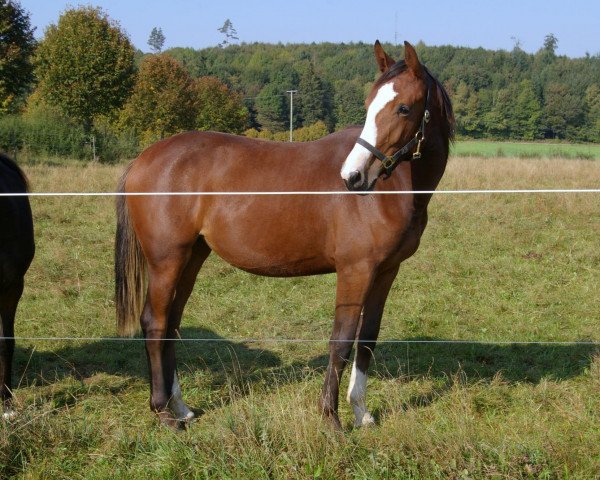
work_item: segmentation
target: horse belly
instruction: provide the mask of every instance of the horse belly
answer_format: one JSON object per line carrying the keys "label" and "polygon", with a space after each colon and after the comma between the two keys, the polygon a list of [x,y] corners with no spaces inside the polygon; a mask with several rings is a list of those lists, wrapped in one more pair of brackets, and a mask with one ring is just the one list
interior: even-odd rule
{"label": "horse belly", "polygon": [[287,277],[334,272],[333,261],[330,257],[327,239],[327,228],[322,216],[308,205],[292,201],[283,204],[275,205],[264,198],[234,206],[229,202],[213,209],[204,218],[201,234],[215,253],[233,266],[258,275]]}

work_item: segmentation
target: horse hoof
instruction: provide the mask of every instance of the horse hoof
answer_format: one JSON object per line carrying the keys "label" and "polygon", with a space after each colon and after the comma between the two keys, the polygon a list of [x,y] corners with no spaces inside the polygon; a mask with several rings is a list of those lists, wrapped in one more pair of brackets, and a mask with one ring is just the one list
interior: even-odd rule
{"label": "horse hoof", "polygon": [[179,418],[180,421],[187,425],[191,423],[195,420],[195,414],[192,412],[190,411],[182,417]]}
{"label": "horse hoof", "polygon": [[166,411],[156,412],[159,419],[160,424],[165,426],[174,431],[180,431],[186,429],[187,422],[181,419],[174,417],[171,413]]}
{"label": "horse hoof", "polygon": [[354,424],[355,428],[366,428],[374,426],[376,422],[372,415],[369,412],[365,412],[361,419],[356,419]]}
{"label": "horse hoof", "polygon": [[15,410],[9,409],[11,410],[5,410],[2,416],[3,421],[9,422],[13,420],[17,417],[17,413]]}
{"label": "horse hoof", "polygon": [[338,432],[342,432],[343,430],[342,425],[339,419],[339,417],[337,413],[324,413],[323,416],[325,419],[327,424],[328,424],[332,427],[334,431]]}

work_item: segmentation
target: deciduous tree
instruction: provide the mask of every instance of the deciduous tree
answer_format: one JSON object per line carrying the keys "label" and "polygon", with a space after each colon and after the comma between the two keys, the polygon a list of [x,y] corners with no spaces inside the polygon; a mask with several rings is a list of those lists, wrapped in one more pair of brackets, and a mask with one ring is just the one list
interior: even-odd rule
{"label": "deciduous tree", "polygon": [[453,108],[457,124],[457,129],[459,133],[470,137],[477,137],[481,135],[483,129],[481,113],[479,107],[479,100],[476,92],[469,87],[466,83],[461,81],[458,85],[453,96]]}
{"label": "deciduous tree", "polygon": [[581,96],[575,94],[563,83],[555,82],[548,85],[545,91],[545,100],[543,121],[546,135],[552,138],[566,138],[571,131],[582,123],[584,116],[583,102]]}
{"label": "deciduous tree", "polygon": [[202,77],[194,80],[192,87],[195,110],[196,110],[195,116],[194,127],[199,130],[209,130],[233,133],[239,134],[243,132],[247,126],[248,116],[248,111],[243,103],[242,96],[236,92],[232,92],[228,87],[215,77]]}
{"label": "deciduous tree", "polygon": [[335,123],[337,130],[352,125],[363,124],[366,114],[366,110],[364,104],[365,96],[366,96],[364,87],[357,81],[348,81],[342,80],[335,83],[334,106]]}
{"label": "deciduous tree", "polygon": [[112,20],[99,8],[87,6],[68,10],[61,15],[57,25],[51,25],[46,31],[37,53],[37,66],[36,70],[41,94],[48,103],[56,105],[67,114],[82,121],[85,127],[89,129],[95,116],[110,115],[122,106],[130,93],[134,76],[134,50],[127,36],[121,29],[118,23]]}
{"label": "deciduous tree", "polygon": [[33,80],[33,67],[31,59],[36,44],[33,34],[34,30],[31,26],[29,15],[17,2],[0,0],[0,112],[9,112],[15,108],[17,99],[28,89]]}
{"label": "deciduous tree", "polygon": [[145,56],[141,64],[132,93],[121,114],[120,123],[123,128],[135,129],[142,137],[142,143],[146,145],[154,141],[176,133],[194,128],[195,116],[195,105],[192,87],[192,80],[184,66],[167,54]]}
{"label": "deciduous tree", "polygon": [[597,84],[591,84],[586,90],[585,96],[586,110],[586,117],[584,138],[591,141],[600,142],[600,86]]}

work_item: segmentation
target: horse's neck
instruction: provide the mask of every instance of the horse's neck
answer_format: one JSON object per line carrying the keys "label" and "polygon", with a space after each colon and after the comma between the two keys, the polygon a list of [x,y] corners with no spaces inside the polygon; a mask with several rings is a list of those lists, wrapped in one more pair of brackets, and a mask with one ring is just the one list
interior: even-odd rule
{"label": "horse's neck", "polygon": [[[430,145],[423,149],[423,155],[421,159],[413,162],[411,170],[412,182],[412,189],[415,191],[431,191],[436,190],[446,168],[448,154],[447,149],[440,141],[438,144]],[[426,214],[428,205],[432,195],[430,194],[414,196],[414,214],[417,218]]]}
{"label": "horse's neck", "polygon": [[435,190],[437,187],[446,169],[448,154],[448,145],[444,141],[442,136],[437,132],[432,131],[429,134],[430,143],[425,142],[422,158],[414,162],[412,172],[413,188],[416,190]]}

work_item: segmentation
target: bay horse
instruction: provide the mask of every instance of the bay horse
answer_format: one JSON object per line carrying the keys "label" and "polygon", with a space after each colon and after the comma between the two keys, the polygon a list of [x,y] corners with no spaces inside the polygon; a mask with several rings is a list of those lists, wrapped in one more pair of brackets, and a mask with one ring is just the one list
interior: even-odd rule
{"label": "bay horse", "polygon": [[337,275],[335,315],[329,346],[329,360],[319,404],[321,412],[339,429],[338,402],[340,378],[356,341],[357,345],[348,394],[358,426],[374,422],[366,406],[366,374],[378,334],[385,301],[401,262],[415,253],[427,221],[427,206],[432,194],[380,195],[368,193],[373,190],[435,190],[445,170],[454,124],[451,104],[445,89],[420,62],[413,47],[405,41],[405,59],[396,63],[376,41],[374,51],[381,74],[366,100],[367,114],[364,127],[351,127],[313,142],[301,143],[272,142],[213,132],[187,132],[159,141],[145,150],[129,166],[120,180],[119,193],[174,192],[256,192],[345,191],[344,187],[361,194],[351,195],[121,195],[117,200],[118,221],[115,248],[116,304],[119,333],[134,334],[139,319],[143,333],[150,373],[150,406],[168,426],[181,426],[195,416],[183,401],[177,374],[174,341],[182,314],[201,266],[212,251],[233,266],[258,275],[284,277],[333,273]]}
{"label": "bay horse", "polygon": [[[14,333],[14,323],[17,306],[22,294],[24,286],[24,277],[34,256],[34,239],[32,214],[28,197],[24,196],[15,197],[3,196],[0,200],[0,362],[0,395],[3,405],[3,419],[11,419],[15,414],[12,408],[12,387],[11,380],[13,355],[15,346]],[[0,152],[0,193],[25,193],[28,189],[28,181],[21,169],[7,156]]]}

